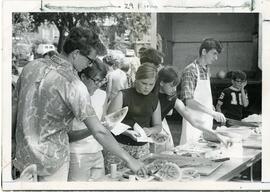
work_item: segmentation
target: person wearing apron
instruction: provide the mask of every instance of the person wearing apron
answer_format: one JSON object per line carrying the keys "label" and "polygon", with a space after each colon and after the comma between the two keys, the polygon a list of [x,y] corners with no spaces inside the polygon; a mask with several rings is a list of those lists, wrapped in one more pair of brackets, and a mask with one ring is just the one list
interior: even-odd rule
{"label": "person wearing apron", "polygon": [[[217,112],[213,110],[212,99],[209,70],[208,66],[217,60],[218,55],[221,51],[221,45],[217,40],[210,38],[203,41],[200,47],[199,54],[199,58],[185,68],[181,80],[181,98],[185,101],[186,105],[192,112],[195,116],[199,116],[202,121],[204,122],[204,126],[211,130],[212,130],[213,118],[219,122],[225,122],[226,120],[225,116],[221,113]],[[181,146],[187,142],[194,141],[198,140],[202,132],[192,126],[183,118],[182,125],[182,131],[181,135],[180,144]]]}

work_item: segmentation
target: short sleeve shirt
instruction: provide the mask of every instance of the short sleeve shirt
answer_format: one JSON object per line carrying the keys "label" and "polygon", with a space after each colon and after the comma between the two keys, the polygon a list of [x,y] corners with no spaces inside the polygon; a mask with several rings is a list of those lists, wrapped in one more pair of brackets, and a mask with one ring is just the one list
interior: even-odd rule
{"label": "short sleeve shirt", "polygon": [[86,87],[80,80],[72,65],[58,56],[53,56],[50,60],[38,59],[31,62],[24,67],[17,86],[14,100],[17,104],[16,144],[16,167],[21,170],[30,164],[37,164],[38,175],[44,176],[54,174],[64,163],[69,161],[69,141],[67,133],[71,127],[71,123],[74,117],[82,121],[89,117],[94,116],[95,113],[91,105],[90,96]]}
{"label": "short sleeve shirt", "polygon": [[174,108],[176,101],[176,99],[178,98],[174,97],[171,99],[170,100],[169,96],[163,93],[159,93],[159,98],[161,109],[161,114],[162,120],[164,119],[169,112],[173,109],[174,109]]}
{"label": "short sleeve shirt", "polygon": [[[127,114],[124,119],[123,122],[131,127],[133,127],[135,123],[139,124],[142,127],[148,127],[152,126],[151,122],[152,118],[152,116],[157,107],[158,103],[158,98],[155,94],[151,93],[147,94],[149,95],[144,95],[137,92],[134,87],[128,89],[122,90],[123,96],[123,103],[122,107],[128,106],[129,109]],[[130,145],[138,146],[143,145],[146,143],[144,142],[137,142],[125,135],[121,134],[117,136],[115,136],[115,137],[117,141],[123,144]]]}
{"label": "short sleeve shirt", "polygon": [[186,99],[193,99],[194,97],[194,93],[197,83],[198,79],[198,75],[196,66],[198,66],[200,75],[200,79],[205,80],[208,78],[209,74],[209,70],[207,66],[203,66],[197,63],[196,59],[195,61],[187,66],[184,70],[181,77],[181,81],[180,86],[181,86],[180,97],[181,100],[186,101]]}
{"label": "short sleeve shirt", "polygon": [[[219,96],[218,101],[222,103],[221,109],[223,114],[225,115],[225,117],[234,119],[239,120],[243,119],[242,118],[243,104],[242,99],[242,95],[240,90],[234,90],[234,89],[229,87],[229,88],[224,89],[221,93],[220,98]],[[248,98],[247,93],[245,89],[247,100]]]}

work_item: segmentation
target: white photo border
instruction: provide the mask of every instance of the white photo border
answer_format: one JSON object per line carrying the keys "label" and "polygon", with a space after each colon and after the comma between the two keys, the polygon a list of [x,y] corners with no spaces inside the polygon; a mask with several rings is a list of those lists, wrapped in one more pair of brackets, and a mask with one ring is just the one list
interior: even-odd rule
{"label": "white photo border", "polygon": [[[194,7],[176,6],[164,6],[164,2],[151,0],[138,0],[134,1],[128,0],[93,0],[89,1],[85,0],[79,0],[84,5],[76,9],[72,8],[74,4],[70,3],[79,1],[61,0],[3,0],[2,5],[1,35],[2,39],[1,46],[2,54],[0,70],[1,72],[1,93],[0,97],[1,101],[1,134],[2,142],[1,148],[2,156],[1,161],[2,175],[2,186],[4,190],[39,190],[43,189],[66,190],[115,190],[119,189],[124,190],[198,190],[206,189],[219,190],[240,190],[247,189],[251,190],[262,189],[270,189],[270,168],[269,164],[270,160],[270,120],[269,116],[270,102],[270,78],[269,74],[270,70],[270,13],[267,11],[270,10],[270,0],[252,1],[250,2],[256,2],[252,10],[248,8],[231,7],[217,8],[205,6],[194,8]],[[260,30],[259,39],[259,62],[262,62],[263,74],[262,79],[263,83],[262,100],[263,136],[262,169],[262,183],[243,183],[221,182],[195,182],[186,183],[166,182],[162,183],[150,182],[135,182],[131,183],[121,182],[69,182],[61,183],[57,182],[39,183],[16,183],[12,181],[11,176],[11,143],[11,67],[8,63],[11,63],[12,41],[12,12],[40,12],[41,8],[45,11],[50,12],[65,11],[76,12],[76,10],[83,12],[169,12],[227,12],[231,13],[244,12],[250,13],[255,12],[259,13],[260,21],[259,26]],[[126,7],[132,2],[135,8],[129,9]],[[61,10],[60,3],[63,3],[67,6]],[[143,2],[148,2],[148,6],[144,6]],[[173,3],[178,1],[172,0]],[[142,3],[141,7],[138,6]]]}

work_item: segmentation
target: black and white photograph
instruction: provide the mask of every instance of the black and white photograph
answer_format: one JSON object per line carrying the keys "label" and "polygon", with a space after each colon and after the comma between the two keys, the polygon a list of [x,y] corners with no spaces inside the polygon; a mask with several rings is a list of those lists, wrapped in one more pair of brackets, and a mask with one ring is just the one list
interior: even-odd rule
{"label": "black and white photograph", "polygon": [[74,1],[69,4],[65,1],[42,0],[34,3],[30,0],[25,5],[25,11],[21,0],[14,0],[9,3],[4,0],[5,18],[2,29],[3,65],[3,78],[8,77],[0,89],[8,91],[2,97],[1,112],[7,105],[8,113],[2,116],[2,186],[4,190],[25,190],[56,189],[60,190],[115,189],[178,189],[263,189],[269,187],[267,178],[269,150],[265,149],[267,138],[267,114],[265,98],[268,94],[265,82],[266,54],[263,39],[267,29],[263,23],[270,23],[263,11],[263,5],[255,0],[238,0],[231,4],[227,1],[210,2],[203,4],[193,1],[166,1],[159,3],[152,1],[105,1],[98,2]]}

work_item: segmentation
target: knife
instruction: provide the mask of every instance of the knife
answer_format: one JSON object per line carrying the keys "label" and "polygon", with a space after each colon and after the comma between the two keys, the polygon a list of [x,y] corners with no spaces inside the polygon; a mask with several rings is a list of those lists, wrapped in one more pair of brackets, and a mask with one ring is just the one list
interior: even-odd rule
{"label": "knife", "polygon": [[245,122],[233,119],[227,118],[226,119],[226,123],[228,123],[234,125],[244,126],[251,127],[257,127],[260,125],[258,123],[252,122]]}
{"label": "knife", "polygon": [[225,157],[225,158],[214,159],[210,161],[217,162],[222,162],[230,160],[230,158],[229,157]]}

